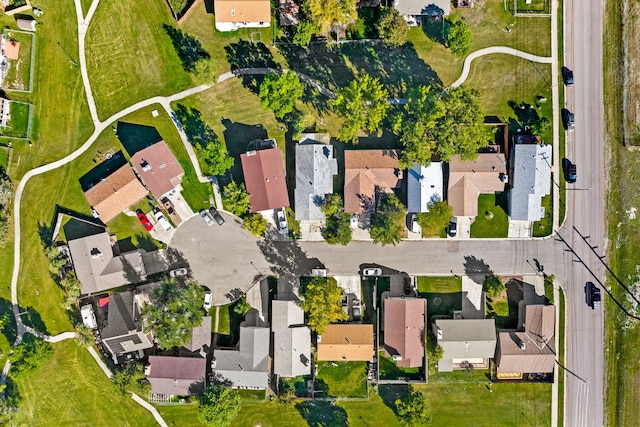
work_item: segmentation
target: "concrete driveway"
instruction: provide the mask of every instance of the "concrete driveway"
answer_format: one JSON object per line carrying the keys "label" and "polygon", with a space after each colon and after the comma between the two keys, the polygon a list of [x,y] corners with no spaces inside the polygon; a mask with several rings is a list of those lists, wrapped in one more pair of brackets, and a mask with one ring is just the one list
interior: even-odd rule
{"label": "concrete driveway", "polygon": [[221,226],[214,224],[208,227],[199,215],[193,216],[181,223],[175,231],[169,245],[168,251],[176,251],[179,258],[184,260],[191,274],[192,279],[209,288],[212,292],[214,305],[223,305],[231,302],[239,297],[240,292],[247,292],[253,284],[264,276],[272,274],[270,267],[258,246],[258,239],[246,230],[242,229],[240,219],[232,215],[221,212],[221,216],[226,220],[225,224]]}

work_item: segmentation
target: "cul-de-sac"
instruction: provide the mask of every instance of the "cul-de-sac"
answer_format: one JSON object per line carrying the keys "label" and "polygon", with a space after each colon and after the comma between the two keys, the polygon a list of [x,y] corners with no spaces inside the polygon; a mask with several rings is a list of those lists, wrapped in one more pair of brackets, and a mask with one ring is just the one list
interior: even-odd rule
{"label": "cul-de-sac", "polygon": [[0,426],[37,426],[370,427],[475,426],[637,426],[640,415],[640,191],[640,68],[640,4],[618,0],[115,0],[0,0]]}

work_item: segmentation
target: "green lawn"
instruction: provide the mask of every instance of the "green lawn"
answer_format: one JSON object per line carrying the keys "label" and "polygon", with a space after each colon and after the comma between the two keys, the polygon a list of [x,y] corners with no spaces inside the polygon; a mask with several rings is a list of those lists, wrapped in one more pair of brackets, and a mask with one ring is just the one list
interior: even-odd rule
{"label": "green lawn", "polygon": [[322,389],[326,390],[327,395],[333,397],[367,397],[367,371],[366,362],[336,362],[338,366],[332,366],[330,362],[317,362],[318,366],[316,377],[315,389]]}
{"label": "green lawn", "polygon": [[424,379],[424,370],[420,368],[407,368],[399,367],[393,359],[384,356],[384,352],[379,352],[379,362],[380,380],[395,380],[402,377],[407,379],[422,380]]}
{"label": "green lawn", "polygon": [[137,404],[128,396],[120,396],[85,348],[72,341],[53,344],[55,350],[53,358],[47,361],[31,376],[19,377],[15,380],[23,400],[14,425],[48,426],[73,425],[110,425],[116,420],[119,425],[134,426],[152,426],[157,425],[150,413]]}
{"label": "green lawn", "polygon": [[[532,231],[533,237],[543,237],[548,236],[552,233],[553,225],[553,193],[550,194],[542,198],[542,205],[545,209],[545,216],[539,221],[534,222],[532,227]],[[553,189],[550,190],[553,192]]]}
{"label": "green lawn", "polygon": [[230,335],[230,318],[229,311],[230,305],[219,306],[218,333],[222,335]]}
{"label": "green lawn", "polygon": [[462,288],[462,278],[453,276],[442,277],[422,276],[417,278],[418,289],[419,293],[452,293],[461,292]]}
{"label": "green lawn", "polygon": [[451,372],[438,372],[435,363],[432,370],[430,370],[428,381],[429,384],[455,384],[466,383],[473,384],[486,383],[489,378],[489,369],[483,369],[455,370]]}
{"label": "green lawn", "polygon": [[462,309],[462,278],[453,276],[449,277],[438,277],[422,276],[417,279],[419,296],[427,299],[427,314],[430,318],[434,315],[451,315],[453,311]]}
{"label": "green lawn", "polygon": [[15,40],[19,45],[18,60],[9,60],[9,68],[6,76],[3,82],[3,88],[9,90],[31,91],[30,85],[31,67],[32,57],[33,41],[35,37],[33,33],[29,32],[6,30],[4,35],[10,40]]}
{"label": "green lawn", "polygon": [[10,115],[6,127],[0,129],[0,134],[7,137],[26,138],[28,137],[29,124],[31,120],[31,115],[30,113],[32,106],[29,104],[18,102],[10,102]]}
{"label": "green lawn", "polygon": [[[472,238],[506,238],[508,234],[507,199],[507,192],[496,194],[480,194],[478,200],[478,214],[474,222],[471,226],[470,234]],[[491,219],[487,214],[487,211],[494,215]]]}
{"label": "green lawn", "polygon": [[6,172],[9,160],[9,149],[5,147],[0,147],[0,169],[4,172]]}
{"label": "green lawn", "polygon": [[508,298],[506,292],[499,297],[492,299],[488,297],[486,302],[487,308],[487,315],[496,319],[496,327],[502,329],[516,329],[518,321],[518,303]]}

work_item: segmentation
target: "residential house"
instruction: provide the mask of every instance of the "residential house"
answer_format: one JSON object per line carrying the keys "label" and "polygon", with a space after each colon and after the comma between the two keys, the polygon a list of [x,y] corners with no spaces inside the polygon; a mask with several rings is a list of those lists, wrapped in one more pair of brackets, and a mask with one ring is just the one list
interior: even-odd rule
{"label": "residential house", "polygon": [[344,151],[345,165],[344,199],[345,211],[354,214],[371,213],[375,211],[376,199],[379,194],[386,193],[392,193],[394,189],[399,188],[403,175],[399,163],[399,150],[348,150]]}
{"label": "residential house", "polygon": [[478,198],[480,194],[493,194],[503,192],[507,178],[506,162],[504,153],[479,153],[475,161],[462,161],[459,155],[454,156],[449,160],[448,203],[453,209],[453,216],[460,216],[475,217],[478,213]]}
{"label": "residential house", "polygon": [[463,369],[471,366],[484,368],[488,367],[488,360],[494,357],[496,345],[495,319],[436,319],[432,327],[438,343],[444,350],[443,357],[438,363],[438,371],[443,372],[449,372],[455,369]]}
{"label": "residential house", "polygon": [[334,158],[333,146],[328,145],[329,135],[302,134],[300,141],[295,150],[296,176],[295,199],[295,216],[298,221],[324,221],[326,217],[322,210],[322,204],[326,195],[333,192],[333,177],[338,174],[337,159]]}
{"label": "residential house", "polygon": [[215,379],[233,388],[246,389],[266,389],[268,385],[268,364],[270,340],[270,328],[249,326],[240,328],[240,338],[237,350],[214,349],[212,367]]}
{"label": "residential house", "polygon": [[112,242],[106,228],[102,232],[67,241],[76,275],[81,284],[81,294],[92,294],[124,285],[139,282],[146,280],[147,274],[143,258],[144,250],[140,249],[120,254],[117,242]]}
{"label": "residential house", "polygon": [[555,321],[556,307],[552,305],[526,305],[525,310],[525,324],[524,331],[500,331],[498,337],[498,344],[496,354],[497,377],[503,379],[520,379],[526,374],[554,373],[556,356],[555,341]]}
{"label": "residential house", "polygon": [[408,368],[420,367],[424,365],[425,320],[426,300],[422,298],[386,298],[384,302],[384,345],[385,355],[394,359],[398,366]]}
{"label": "residential house", "polygon": [[145,374],[151,386],[150,395],[150,401],[168,401],[175,396],[201,395],[205,389],[206,366],[207,362],[205,358],[175,357],[170,356],[149,356],[149,362],[145,369]]}
{"label": "residential house", "polygon": [[320,361],[371,361],[374,357],[374,340],[373,325],[369,324],[333,324],[326,326],[322,335],[318,335],[316,359]]}
{"label": "residential house", "polygon": [[211,347],[212,321],[211,316],[204,316],[201,325],[193,328],[190,340],[184,347],[191,352],[198,353],[204,357],[206,357],[206,351]]}
{"label": "residential house", "polygon": [[260,212],[278,209],[290,206],[286,183],[282,157],[281,153],[278,148],[269,148],[267,149],[249,151],[241,155],[241,160],[245,181],[246,189],[250,197],[251,212]]}
{"label": "residential house", "polygon": [[407,171],[407,208],[408,213],[428,212],[430,203],[444,200],[443,195],[443,170],[441,162],[432,162],[427,166],[417,163],[413,163],[413,167]]}
{"label": "residential house", "polygon": [[234,31],[243,28],[254,28],[269,27],[271,23],[271,5],[270,0],[215,0],[213,3],[214,7],[215,25],[217,30],[223,32]]}
{"label": "residential house", "polygon": [[135,153],[131,158],[131,162],[137,174],[141,179],[155,198],[159,200],[166,196],[173,194],[181,189],[180,185],[184,172],[178,161],[169,148],[166,142],[160,141]]}
{"label": "residential house", "polygon": [[273,300],[272,305],[272,323],[271,328],[273,335],[274,354],[273,359],[273,373],[283,377],[293,377],[311,374],[311,332],[309,327],[304,324],[304,313],[301,307],[294,301]]}
{"label": "residential house", "polygon": [[113,357],[114,363],[118,364],[118,357],[130,353],[139,352],[138,355],[144,350],[153,347],[153,336],[151,332],[144,330],[141,318],[141,310],[144,303],[142,299],[132,291],[127,291],[114,294],[109,296],[107,304],[101,306],[102,313],[106,312],[106,325],[100,329],[100,335],[103,347],[109,351]]}
{"label": "residential house", "polygon": [[542,198],[551,192],[552,145],[526,144],[516,144],[513,148],[513,155],[511,179],[511,188],[508,194],[509,213],[512,220],[527,221],[537,221],[543,218],[545,214],[545,209],[542,205]]}
{"label": "residential house", "polygon": [[146,196],[147,191],[137,178],[128,163],[126,163],[93,185],[84,192],[86,198],[92,209],[96,211],[100,219],[106,224],[124,210],[137,203]]}
{"label": "residential house", "polygon": [[394,0],[393,5],[404,18],[409,25],[421,25],[423,17],[439,17],[448,16],[450,13],[451,0]]}

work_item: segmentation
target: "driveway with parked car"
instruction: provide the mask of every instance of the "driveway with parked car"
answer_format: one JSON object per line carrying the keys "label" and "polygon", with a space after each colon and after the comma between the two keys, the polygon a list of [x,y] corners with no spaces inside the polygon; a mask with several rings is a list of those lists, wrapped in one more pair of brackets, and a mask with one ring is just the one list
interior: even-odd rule
{"label": "driveway with parked car", "polygon": [[[188,269],[192,278],[212,291],[212,305],[221,305],[226,304],[238,298],[238,289],[245,293],[256,280],[263,276],[272,274],[269,265],[260,251],[257,242],[257,238],[241,227],[241,219],[223,212],[217,212],[224,225],[220,226],[210,216],[209,211],[201,211],[200,215],[193,216],[179,225],[175,231],[168,248],[179,251],[188,264]],[[203,220],[205,215],[211,225]]]}

